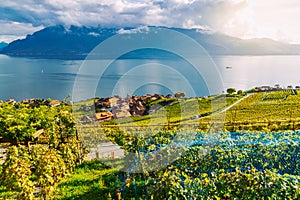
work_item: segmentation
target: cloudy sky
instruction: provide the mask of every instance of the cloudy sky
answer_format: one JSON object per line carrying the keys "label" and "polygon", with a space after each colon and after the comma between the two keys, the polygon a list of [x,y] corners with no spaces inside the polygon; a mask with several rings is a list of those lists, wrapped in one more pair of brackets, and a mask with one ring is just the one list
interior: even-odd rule
{"label": "cloudy sky", "polygon": [[300,17],[300,0],[12,0],[0,0],[0,41],[4,41],[9,42],[17,38],[21,38],[47,26],[59,24],[67,25],[106,26],[129,26],[152,25],[173,27],[194,28],[200,28],[223,33],[242,38],[266,37],[278,40],[293,43],[300,43],[300,26],[298,20]]}

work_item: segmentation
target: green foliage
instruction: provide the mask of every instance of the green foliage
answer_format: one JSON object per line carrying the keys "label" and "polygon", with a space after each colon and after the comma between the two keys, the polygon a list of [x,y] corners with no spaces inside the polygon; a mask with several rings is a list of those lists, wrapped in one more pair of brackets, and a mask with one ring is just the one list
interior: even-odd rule
{"label": "green foliage", "polygon": [[[299,146],[300,136],[300,132],[286,132],[272,133],[268,132],[252,133],[224,133],[215,135],[215,143],[210,146],[203,145],[208,141],[212,141],[210,137],[207,137],[206,133],[198,133],[197,138],[204,143],[190,144],[184,155],[178,157],[176,161],[157,171],[135,174],[119,172],[115,170],[105,168],[102,164],[95,161],[85,163],[65,182],[61,184],[57,193],[57,199],[64,199],[63,197],[82,199],[94,198],[95,199],[118,199],[118,197],[124,199],[300,199],[300,150]],[[127,143],[121,135],[122,143],[127,150],[133,150],[146,151],[144,150],[153,151],[152,145],[155,140],[149,143],[149,138],[147,141],[140,138],[138,143],[134,143],[130,142],[130,148],[126,147]],[[174,133],[166,131],[155,136],[158,143],[165,143],[161,140],[174,137]],[[111,133],[115,137],[122,132],[118,132],[118,134]]]}
{"label": "green foliage", "polygon": [[7,157],[6,161],[3,165],[3,166],[1,177],[2,182],[3,180],[3,185],[9,190],[17,192],[14,196],[14,197],[18,199],[32,199],[33,197],[34,187],[34,183],[31,179],[32,173],[31,168],[32,166],[31,157],[26,148],[24,147],[19,147],[13,146],[7,150]]}
{"label": "green foliage", "polygon": [[33,172],[33,177],[36,183],[36,185],[39,189],[40,190],[40,194],[45,200],[52,193],[54,188],[56,185],[65,174],[67,172],[66,167],[66,165],[58,151],[56,149],[48,148],[47,146],[39,145],[35,145],[30,152],[32,154]]}
{"label": "green foliage", "polygon": [[[225,133],[215,134],[213,140],[207,133],[197,132],[197,138],[189,139],[196,132],[179,131],[179,127],[164,128],[157,131],[153,128],[146,129],[126,128],[115,126],[107,128],[98,126],[94,130],[90,127],[86,130],[91,135],[85,135],[89,141],[93,141],[97,137],[105,138],[121,146],[125,151],[134,153],[159,151],[165,148],[175,139],[177,144],[186,150],[184,155],[178,155],[178,159],[162,169],[152,172],[145,170],[139,174],[123,173],[114,169],[110,169],[95,161],[84,163],[77,167],[77,163],[81,161],[84,153],[80,140],[75,128],[73,117],[68,107],[63,106],[55,108],[44,106],[29,109],[22,105],[4,105],[0,107],[0,133],[3,141],[10,142],[12,146],[8,151],[7,158],[2,168],[1,183],[8,189],[13,192],[8,196],[13,199],[33,199],[36,191],[38,196],[44,199],[50,198],[53,192],[56,199],[231,199],[300,199],[300,150],[299,146],[300,136],[298,131],[284,132],[252,132],[259,130],[263,131],[267,129],[274,131],[285,129],[295,129],[300,126],[294,119],[300,119],[300,95],[289,93],[288,96],[275,93],[267,96],[263,93],[257,93],[247,98],[227,111],[225,128],[229,131],[233,132],[247,129],[251,132]],[[216,114],[224,107],[211,108],[212,100],[218,101],[218,96],[202,99],[196,99],[197,104],[193,104],[192,100],[179,101],[169,105],[165,109],[170,122],[180,122],[182,107],[197,111],[199,105],[201,114],[210,113]],[[235,95],[226,99],[227,106],[233,103],[241,97]],[[74,171],[67,180],[63,180],[55,191],[56,185],[66,173]],[[198,128],[206,131],[210,128],[209,123],[200,123]],[[169,154],[173,154],[175,150],[166,148],[163,156],[167,159]],[[153,164],[157,161],[150,158],[141,158],[142,162]],[[191,116],[183,116],[184,121],[200,113],[191,112]],[[149,118],[135,118],[144,123]],[[153,120],[163,121],[158,117]],[[161,103],[168,103],[161,100],[157,100]],[[209,116],[203,120],[209,121]],[[123,159],[128,162],[129,157]]]}
{"label": "green foliage", "polygon": [[15,196],[19,199],[33,199],[35,195],[45,199],[51,198],[51,194],[59,181],[68,173],[72,172],[75,168],[77,164],[81,162],[85,154],[85,150],[77,133],[73,117],[70,111],[70,107],[63,105],[56,107],[50,107],[43,105],[32,107],[22,104],[4,104],[0,105],[0,141],[10,143],[11,147],[7,148],[7,154],[6,159],[3,165],[3,172],[1,176],[6,189],[12,192],[11,196]]}
{"label": "green foliage", "polygon": [[[31,110],[29,111],[26,107],[22,105],[18,106],[18,110],[14,105],[10,104],[3,104],[0,108],[0,136],[4,138],[3,139],[13,143],[16,143],[20,141],[28,140],[32,140],[33,138],[33,134],[34,134],[36,130],[34,126],[38,126],[38,124],[35,124],[34,116],[32,114]],[[34,119],[33,123],[30,121]],[[32,123],[32,126],[29,125]]]}
{"label": "green foliage", "polygon": [[[300,173],[299,132],[256,132],[270,130],[275,131],[297,129],[299,123],[292,123],[288,121],[300,119],[300,95],[290,93],[276,96],[272,91],[271,99],[264,98],[265,91],[250,96],[227,111],[225,128],[232,132],[246,130],[250,132],[239,132],[235,138],[229,133],[218,134],[212,141],[206,141],[207,145],[201,143],[191,144],[183,156],[178,156],[178,160],[158,171],[141,173],[137,175],[128,173],[120,177],[114,173],[101,176],[98,182],[102,189],[97,190],[98,194],[106,194],[105,198],[114,198],[118,195],[123,199],[217,199],[300,199],[299,187]],[[119,145],[128,152],[152,152],[166,147],[175,137],[178,133],[175,128],[171,130],[164,129],[160,131],[154,131],[148,130],[147,137],[138,137],[144,134],[138,130],[127,128],[120,128],[116,127],[102,128],[104,134],[113,142]],[[181,106],[185,106],[193,110],[197,110],[188,100],[180,102],[175,102],[165,108],[171,122],[180,122]],[[212,110],[211,103],[219,98],[215,97],[199,98],[198,103],[202,113],[211,112],[215,115],[222,107]],[[210,130],[210,116],[200,119],[199,129]],[[237,95],[226,97],[227,107],[239,99]],[[200,140],[204,140],[206,133],[198,133]],[[127,184],[124,177],[128,177],[132,180]],[[195,114],[191,112],[191,116],[183,116],[186,120]],[[172,148],[165,153],[172,153]],[[91,187],[89,191],[96,192]],[[86,198],[83,194],[81,199]],[[162,121],[160,117],[157,121]],[[180,143],[185,141],[176,141]]]}
{"label": "green foliage", "polygon": [[220,170],[213,174],[211,173],[199,173],[197,177],[192,177],[188,175],[183,171],[177,170],[179,169],[169,167],[168,170],[163,173],[158,174],[156,178],[161,178],[161,182],[156,182],[156,188],[160,189],[153,191],[152,195],[154,199],[162,197],[165,199],[269,199],[298,199],[300,195],[299,190],[299,184],[291,178],[278,175],[268,170],[262,171],[258,171],[254,168],[246,171],[242,171],[238,168],[233,172],[225,172],[224,170]]}
{"label": "green foliage", "polygon": [[[239,133],[236,139],[227,134],[220,135],[214,147],[209,150],[207,147],[197,146],[191,147],[187,153],[177,161],[166,168],[153,174],[150,178],[155,185],[154,189],[152,185],[147,186],[155,191],[151,192],[155,199],[162,196],[166,199],[232,199],[252,199],[261,198],[282,199],[299,199],[300,195],[300,185],[299,181],[300,169],[299,155],[300,150],[297,142],[300,137],[299,132],[289,132],[285,133]],[[206,150],[209,153],[205,154]]]}
{"label": "green foliage", "polygon": [[242,90],[238,90],[237,93],[238,95],[242,95],[243,93],[243,91]]}
{"label": "green foliage", "polygon": [[228,94],[232,94],[236,92],[236,89],[234,88],[229,88],[226,90]]}

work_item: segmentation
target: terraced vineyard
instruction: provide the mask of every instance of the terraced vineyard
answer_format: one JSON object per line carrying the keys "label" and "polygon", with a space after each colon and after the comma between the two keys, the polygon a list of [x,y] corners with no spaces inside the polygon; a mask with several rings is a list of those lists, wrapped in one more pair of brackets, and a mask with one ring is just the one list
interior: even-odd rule
{"label": "terraced vineyard", "polygon": [[[24,199],[50,198],[59,199],[300,199],[300,96],[294,90],[286,91],[253,93],[224,112],[225,108],[238,101],[242,96],[231,96],[222,101],[222,95],[204,98],[175,101],[153,115],[110,121],[100,124],[96,122],[92,124],[77,124],[77,129],[81,135],[86,145],[94,145],[100,142],[110,141],[123,149],[125,153],[123,157],[115,158],[102,158],[98,160],[86,161],[78,166],[78,143],[73,118],[69,107],[50,108],[43,106],[31,109],[24,106],[5,105],[0,108],[2,115],[0,120],[2,124],[1,133],[2,138],[11,138],[12,145],[18,144],[20,145],[10,149],[4,165],[0,167],[4,178],[1,183],[0,192],[0,198],[9,199],[19,198]],[[72,167],[60,174],[59,167]],[[40,137],[34,139],[40,129],[45,129]],[[188,115],[182,115],[184,109],[191,111]],[[36,123],[32,124],[30,118],[37,118]],[[35,188],[41,189],[40,193],[34,193]],[[212,101],[217,102],[215,106],[211,106]],[[20,174],[17,167],[22,165]],[[65,142],[71,145],[65,147]],[[65,172],[71,173],[66,177]],[[43,155],[42,151],[49,152]]]}
{"label": "terraced vineyard", "polygon": [[268,92],[264,93],[262,96],[261,100],[285,100],[291,95],[296,95],[297,93],[297,91],[291,90],[282,90],[284,91]]}
{"label": "terraced vineyard", "polygon": [[277,92],[273,92],[269,93],[258,93],[246,99],[242,102],[230,110],[226,113],[227,117],[227,121],[270,121],[291,120],[296,120],[300,119],[300,95],[296,94],[290,94],[290,92],[278,92],[279,94],[277,96]]}
{"label": "terraced vineyard", "polygon": [[[224,130],[231,131],[244,131],[242,130],[251,131],[270,131],[291,130],[295,130],[300,129],[300,95],[294,92],[290,91],[281,91],[277,92],[267,92],[255,93],[242,101],[238,104],[226,111],[226,116],[225,120],[220,123],[224,123]],[[210,124],[212,120],[210,116],[199,120],[199,124]],[[216,114],[214,119],[218,118],[218,114]]]}

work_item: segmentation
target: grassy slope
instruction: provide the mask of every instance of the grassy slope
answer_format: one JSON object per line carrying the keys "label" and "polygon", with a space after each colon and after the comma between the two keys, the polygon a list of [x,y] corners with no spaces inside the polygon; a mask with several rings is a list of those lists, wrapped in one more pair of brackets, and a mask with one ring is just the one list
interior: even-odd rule
{"label": "grassy slope", "polygon": [[109,198],[109,193],[115,194],[114,187],[116,186],[110,188],[108,185],[105,185],[105,182],[109,182],[114,185],[115,178],[114,178],[118,171],[115,169],[111,169],[106,167],[99,162],[94,160],[92,161],[86,162],[77,167],[74,173],[68,176],[68,178],[61,182],[57,188],[54,195],[54,199],[66,200],[81,199],[102,199],[104,200]]}

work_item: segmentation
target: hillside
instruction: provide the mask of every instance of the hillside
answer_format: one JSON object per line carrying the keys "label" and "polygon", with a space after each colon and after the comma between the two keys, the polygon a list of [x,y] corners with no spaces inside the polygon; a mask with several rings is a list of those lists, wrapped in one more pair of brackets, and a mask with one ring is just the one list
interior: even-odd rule
{"label": "hillside", "polygon": [[[221,95],[212,96],[206,99],[190,99],[180,102],[174,100],[172,104],[165,106],[163,110],[159,110],[155,113],[143,116],[137,116],[129,119],[125,118],[116,120],[117,124],[126,125],[138,124],[142,126],[152,124],[164,126],[177,127],[177,125],[186,126],[197,124],[199,129],[207,132],[209,128],[213,128],[219,124],[221,125],[223,130],[232,132],[239,131],[273,131],[296,130],[300,129],[300,95],[297,90],[284,90],[282,91],[272,91],[253,93],[244,96],[240,95],[227,96],[226,99]],[[182,114],[181,107],[186,107],[184,108],[190,112]],[[166,121],[164,111],[167,111],[169,117],[167,123]],[[197,111],[197,104],[201,110]],[[106,122],[106,124],[115,124]]]}
{"label": "hillside", "polygon": [[[106,125],[97,126],[96,123],[84,124],[74,120],[76,108],[71,114],[71,107],[66,105],[52,106],[12,103],[2,103],[0,111],[0,122],[5,125],[1,127],[0,136],[11,141],[10,148],[7,143],[0,144],[2,152],[7,159],[0,166],[0,199],[19,199],[23,196],[36,197],[44,199],[187,199],[191,196],[196,199],[264,199],[299,199],[300,177],[300,151],[299,144],[300,134],[299,95],[297,90],[274,91],[251,93],[241,99],[243,95],[227,95],[225,106],[230,109],[226,110],[225,131],[215,132],[210,127],[215,125],[209,121],[211,116],[221,114],[225,109],[210,108],[212,101],[219,100],[223,95],[194,99],[196,104],[191,104],[192,99],[178,99],[165,107],[166,115],[151,116],[154,121],[138,116],[129,122],[113,121]],[[200,116],[195,120],[192,116],[185,116],[180,127],[178,119],[183,111],[179,107],[181,106],[189,110],[194,110],[194,105],[199,105],[203,110],[203,114],[209,112],[209,116]],[[141,126],[164,121],[169,124],[163,127],[145,127]],[[151,99],[151,105],[164,104],[167,99]],[[117,156],[113,147],[117,146],[127,153],[121,156]],[[88,103],[96,103],[95,99],[79,103],[79,108]],[[187,129],[182,124],[198,125]],[[84,157],[87,147],[90,156]],[[111,140],[110,146],[105,145]],[[162,119],[167,116],[167,121]]]}
{"label": "hillside", "polygon": [[[123,29],[119,28],[87,27],[69,26],[69,28],[59,25],[56,26],[48,27],[29,35],[24,39],[11,42],[8,46],[0,50],[0,53],[12,56],[18,56],[44,58],[73,59],[84,59],[89,52],[100,43],[106,39],[121,32],[126,33],[131,31],[135,28],[128,27]],[[200,44],[212,55],[277,55],[300,54],[300,45],[292,45],[274,41],[269,39],[258,39],[244,40],[215,33],[209,33],[193,29],[168,28],[185,34],[196,40]],[[127,58],[169,57],[171,55],[155,50],[143,50],[126,55]],[[148,27],[146,31],[159,31],[161,27]],[[108,53],[104,56],[109,56],[109,51]]]}
{"label": "hillside", "polygon": [[[207,131],[211,128],[216,128],[220,125],[223,131],[228,131],[232,132],[239,131],[247,131],[251,132],[260,131],[273,131],[296,130],[300,129],[300,95],[297,90],[283,90],[279,91],[269,91],[245,94],[225,96],[223,95],[217,95],[206,98],[191,98],[187,99],[165,98],[165,97],[154,100],[145,100],[147,97],[133,97],[142,102],[141,104],[135,103],[128,103],[136,106],[126,106],[126,100],[118,99],[116,106],[108,111],[101,107],[95,105],[103,105],[102,99],[97,99],[97,101],[83,102],[79,104],[74,108],[74,112],[83,125],[89,127],[91,120],[98,116],[94,113],[94,105],[96,110],[102,114],[97,120],[105,127],[110,127],[114,128],[120,126],[125,127],[146,126],[157,128],[158,127],[172,128],[181,126],[192,127],[197,126],[198,130]],[[145,105],[143,114],[137,114],[131,111],[135,108],[142,110],[139,105]],[[127,107],[129,111],[128,115],[123,115]],[[107,113],[113,112],[114,117],[106,114]],[[146,109],[151,107],[153,110],[150,112]],[[186,112],[183,113],[183,107]]]}

